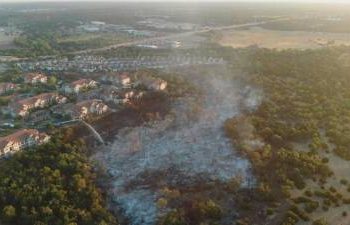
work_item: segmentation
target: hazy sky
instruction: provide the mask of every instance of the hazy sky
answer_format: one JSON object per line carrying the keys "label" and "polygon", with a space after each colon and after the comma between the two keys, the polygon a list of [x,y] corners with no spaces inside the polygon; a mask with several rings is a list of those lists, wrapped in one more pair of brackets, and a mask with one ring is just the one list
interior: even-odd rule
{"label": "hazy sky", "polygon": [[[337,2],[344,3],[350,3],[350,0],[220,0],[218,1],[225,2],[299,2],[303,3],[320,2],[333,3]],[[103,0],[101,1],[116,2],[148,2],[152,1],[167,2],[174,2],[178,1],[185,2],[191,1],[192,2],[217,2],[214,0]],[[0,0],[0,3],[9,2],[55,2],[84,1],[93,1],[97,2],[100,0]]]}

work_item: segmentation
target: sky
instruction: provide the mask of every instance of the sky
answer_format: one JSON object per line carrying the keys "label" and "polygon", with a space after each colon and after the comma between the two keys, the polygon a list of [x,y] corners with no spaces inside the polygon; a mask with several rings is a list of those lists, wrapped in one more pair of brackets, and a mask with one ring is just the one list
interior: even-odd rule
{"label": "sky", "polygon": [[[343,3],[350,3],[350,0],[218,0],[221,2],[275,2],[279,3],[284,2],[292,2],[309,3],[315,2],[336,3],[334,2]],[[190,1],[193,2],[216,2],[216,0],[101,0],[107,2],[177,2],[175,1],[186,2]],[[61,2],[80,1],[93,1],[97,2],[100,0],[0,0],[0,3],[17,2]]]}

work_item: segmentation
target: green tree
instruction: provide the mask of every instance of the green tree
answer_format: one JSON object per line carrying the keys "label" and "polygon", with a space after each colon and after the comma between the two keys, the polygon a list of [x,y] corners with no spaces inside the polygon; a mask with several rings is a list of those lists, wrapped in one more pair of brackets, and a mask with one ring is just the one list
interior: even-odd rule
{"label": "green tree", "polygon": [[4,218],[8,221],[11,221],[16,215],[16,210],[14,206],[10,205],[6,205],[3,209],[3,214]]}

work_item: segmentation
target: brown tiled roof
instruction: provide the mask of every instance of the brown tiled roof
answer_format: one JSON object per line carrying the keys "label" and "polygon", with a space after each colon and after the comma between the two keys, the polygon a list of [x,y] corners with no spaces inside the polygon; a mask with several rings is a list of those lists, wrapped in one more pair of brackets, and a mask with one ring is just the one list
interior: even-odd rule
{"label": "brown tiled roof", "polygon": [[94,99],[90,100],[85,100],[77,103],[76,106],[76,107],[80,108],[85,107],[90,107],[93,103],[102,102],[102,100],[97,99]]}
{"label": "brown tiled roof", "polygon": [[23,99],[13,103],[12,105],[22,106],[25,105],[34,104],[37,100],[37,98],[35,97],[31,97],[29,98]]}
{"label": "brown tiled roof", "polygon": [[34,129],[23,129],[7,136],[3,137],[0,138],[0,148],[4,148],[10,141],[15,142],[21,142],[22,140],[23,139],[29,136],[34,136],[39,135],[39,131]]}
{"label": "brown tiled roof", "polygon": [[76,81],[75,81],[71,83],[71,86],[82,85],[90,83],[90,82],[94,80],[88,79],[81,79]]}
{"label": "brown tiled roof", "polygon": [[131,77],[130,76],[130,74],[126,72],[121,73],[123,74],[119,74],[119,77],[123,79]]}
{"label": "brown tiled roof", "polygon": [[44,93],[28,98],[27,98],[20,100],[14,104],[20,105],[31,104],[35,103],[38,99],[45,99],[47,100],[53,97],[58,96],[58,94],[56,93],[50,92],[52,93]]}
{"label": "brown tiled roof", "polygon": [[130,78],[130,74],[128,72],[125,72],[121,73],[115,73],[107,75],[105,76],[109,79],[114,78],[123,79]]}
{"label": "brown tiled roof", "polygon": [[54,97],[58,97],[59,95],[57,93],[51,92],[49,93],[45,93],[41,94],[31,97],[19,100],[15,102],[11,103],[10,107],[15,108],[13,109],[20,110],[25,105],[29,105],[36,104],[34,103],[40,99],[43,99],[48,101],[49,100]]}
{"label": "brown tiled roof", "polygon": [[58,93],[52,92],[48,93],[43,93],[35,96],[32,98],[43,99],[50,99],[54,97],[58,97],[59,96]]}
{"label": "brown tiled roof", "polygon": [[6,83],[0,83],[0,89],[5,89],[9,88],[16,87],[16,84],[12,83],[4,82]]}
{"label": "brown tiled roof", "polygon": [[43,74],[39,73],[30,73],[23,75],[27,78],[25,79],[32,79],[38,76],[41,77],[47,77]]}

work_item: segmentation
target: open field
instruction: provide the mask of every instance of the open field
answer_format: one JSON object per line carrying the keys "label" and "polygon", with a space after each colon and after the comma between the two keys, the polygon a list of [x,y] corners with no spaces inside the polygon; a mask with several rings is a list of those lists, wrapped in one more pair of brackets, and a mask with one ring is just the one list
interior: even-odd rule
{"label": "open field", "polygon": [[2,63],[0,63],[0,73],[5,72],[7,69],[7,65]]}
{"label": "open field", "polygon": [[[350,163],[336,155],[331,151],[327,153],[323,151],[319,153],[322,158],[326,158],[329,160],[327,164],[333,173],[333,176],[328,179],[324,185],[323,185],[325,189],[335,188],[342,196],[349,196],[348,184],[342,184],[340,180],[345,180],[350,181]],[[333,225],[341,225],[350,224],[350,204],[345,204],[335,207],[331,207],[326,211],[320,207],[309,215],[311,219],[316,220],[322,218],[328,222]],[[301,190],[294,189],[291,193],[293,198],[297,197],[302,196],[305,190],[320,190],[320,185],[314,181],[310,180],[305,183],[307,184],[305,189]],[[308,151],[308,144],[304,143],[302,144],[294,145],[295,149],[298,149],[302,151]],[[304,221],[300,221],[297,225],[308,225],[309,223]],[[327,140],[327,145],[331,147],[332,150],[336,147]],[[318,198],[318,202],[322,205],[322,200]],[[348,212],[345,216],[341,214],[344,212]],[[326,137],[323,135],[324,139]]]}
{"label": "open field", "polygon": [[15,37],[16,36],[11,36],[5,35],[5,33],[0,30],[0,49],[3,49],[15,47],[13,45],[13,40]]}
{"label": "open field", "polygon": [[79,35],[74,35],[58,39],[58,43],[60,44],[67,43],[77,43],[81,42],[84,43],[94,41],[101,39],[103,39],[116,42],[125,41],[127,40],[128,36],[125,34],[114,34],[116,35],[110,34],[77,34]]}
{"label": "open field", "polygon": [[340,33],[320,33],[300,31],[281,31],[269,30],[258,27],[253,27],[246,30],[232,30],[222,31],[216,35],[216,41],[222,45],[226,46],[239,47],[245,47],[253,45],[258,45],[256,46],[267,48],[286,49],[291,48],[296,49],[300,49],[317,48],[325,46],[329,46],[350,45],[350,34]]}
{"label": "open field", "polygon": [[[327,180],[327,183],[324,185],[325,189],[329,189],[330,187],[334,187],[338,192],[344,196],[348,196],[350,194],[347,190],[347,186],[340,183],[341,178],[349,181],[350,177],[349,170],[350,168],[350,164],[332,153],[326,154],[324,152],[323,156],[328,158],[329,162],[328,164],[331,169],[334,173],[334,176]],[[314,220],[322,218],[329,222],[329,224],[336,225],[343,225],[350,224],[350,215],[348,214],[350,210],[350,206],[348,204],[344,204],[337,207],[331,207],[326,211],[320,207],[309,215]],[[307,188],[305,189],[314,190],[320,189],[318,184],[311,180],[307,182]],[[305,190],[293,190],[291,194],[294,197],[302,196]],[[308,225],[310,222],[300,221],[297,225]],[[347,212],[346,216],[342,215],[343,212]],[[320,206],[323,200],[319,199]]]}
{"label": "open field", "polygon": [[92,39],[96,39],[101,38],[102,35],[98,34],[81,34],[77,35],[73,35],[66,37],[59,38],[57,41],[58,43],[73,42],[84,41],[88,41]]}

